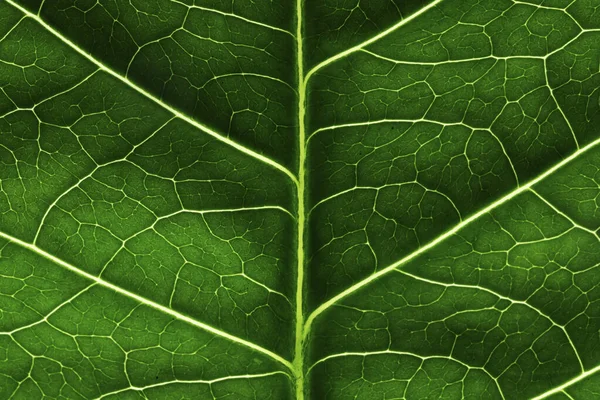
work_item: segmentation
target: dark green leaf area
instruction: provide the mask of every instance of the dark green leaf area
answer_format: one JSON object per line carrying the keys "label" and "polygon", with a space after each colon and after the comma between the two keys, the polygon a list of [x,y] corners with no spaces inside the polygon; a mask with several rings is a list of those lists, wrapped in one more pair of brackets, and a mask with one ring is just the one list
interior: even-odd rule
{"label": "dark green leaf area", "polygon": [[[599,61],[592,42],[598,32],[584,32],[575,15],[551,6],[543,7],[522,3],[500,2],[484,10],[478,2],[462,2],[459,6],[445,2],[427,12],[428,18],[417,18],[405,27],[321,70],[312,78],[309,88],[309,108],[320,112],[309,114],[310,203],[311,255],[310,281],[319,289],[313,291],[316,304],[338,293],[364,277],[390,265],[412,251],[520,185],[536,177],[593,139],[594,122],[599,113],[596,67]],[[441,22],[432,27],[429,17]],[[523,19],[527,21],[513,26],[511,22]],[[550,19],[556,29],[547,31]]]}
{"label": "dark green leaf area", "polygon": [[[237,210],[207,210],[199,211],[182,209],[179,202],[170,203],[164,200],[170,194],[177,199],[174,189],[164,181],[147,176],[138,168],[121,164],[103,168],[68,193],[48,215],[39,240],[40,246],[90,272],[133,292],[233,333],[285,353],[291,348],[291,273],[288,267],[293,261],[288,251],[293,233],[289,226],[290,216],[277,209]],[[277,326],[277,336],[260,328],[266,325]],[[131,182],[147,181],[145,186],[140,187]]]}
{"label": "dark green leaf area", "polygon": [[[272,212],[256,212],[216,215],[201,217],[181,214],[158,222],[152,230],[145,231],[128,241],[107,265],[102,276],[134,292],[149,293],[151,299],[209,323],[222,329],[284,354],[290,354],[292,346],[292,333],[291,274],[288,267],[291,261],[286,251],[289,247],[290,232],[281,218]],[[271,326],[273,330],[265,330],[263,326]]]}
{"label": "dark green leaf area", "polygon": [[187,209],[194,210],[270,206],[279,206],[291,211],[295,192],[294,184],[282,173],[271,168],[265,168],[263,163],[232,149],[228,146],[201,133],[196,129],[180,120],[173,120],[140,146],[128,158],[150,175],[155,175],[169,181],[173,181],[181,203]]}
{"label": "dark green leaf area", "polygon": [[[0,33],[0,63],[2,63],[0,93],[0,112],[6,113],[21,108],[30,108],[70,87],[79,83],[96,69],[93,65],[80,57],[76,52],[66,46],[57,38],[48,33],[34,21],[27,19],[22,19],[22,14],[15,14],[14,9],[4,4],[0,4],[0,23],[2,27]],[[13,24],[5,26],[10,29],[5,29],[4,22]]]}
{"label": "dark green leaf area", "polygon": [[291,388],[289,382],[289,378],[282,374],[250,379],[243,379],[245,378],[217,381],[209,384],[201,383],[189,383],[175,382],[164,385],[159,385],[141,390],[133,389],[105,397],[109,400],[119,400],[123,399],[130,400],[161,400],[167,398],[187,398],[191,395],[195,398],[203,399],[218,398],[231,398],[243,400],[270,399],[286,400],[290,399]]}
{"label": "dark green leaf area", "polygon": [[[233,391],[247,392],[251,388],[266,395],[286,390],[282,375],[270,373],[276,370],[272,362],[226,340],[214,338],[211,334],[200,332],[195,328],[105,289],[89,286],[72,298],[64,297],[69,301],[52,312],[47,319],[2,338],[0,348],[19,361],[10,364],[11,379],[1,390],[18,398],[63,397],[78,399],[92,398],[115,392],[122,396],[133,395],[122,389],[131,385],[139,387],[174,384],[178,381],[198,381],[197,393],[210,391],[210,380],[223,380],[220,390],[230,387]],[[237,382],[234,376],[270,374],[253,383],[252,377],[245,382]],[[6,369],[5,365],[0,365],[0,369]]]}
{"label": "dark green leaf area", "polygon": [[[600,28],[600,11],[597,6],[596,0],[579,0],[575,2],[570,2],[567,10],[580,24],[584,29],[596,29]],[[562,5],[566,6],[567,4]]]}
{"label": "dark green leaf area", "polygon": [[[421,356],[405,352],[388,351],[377,354],[349,354],[343,357],[329,359],[317,365],[312,369],[311,374],[315,382],[312,387],[315,398],[330,399],[385,399],[389,398],[424,399],[446,398],[477,399],[502,399],[495,381],[481,368],[472,368],[458,361],[436,356]],[[329,377],[321,381],[316,377]]]}
{"label": "dark green leaf area", "polygon": [[[338,197],[315,209],[311,216],[316,221],[327,221],[329,229],[319,231],[313,227],[311,245],[313,250],[311,257],[311,302],[313,307],[347,287],[357,280],[362,279],[393,262],[399,257],[417,248],[420,243],[443,232],[437,223],[443,221],[450,223],[458,223],[459,217],[456,210],[447,198],[416,183],[409,183],[381,188],[365,188],[357,189],[343,196]],[[405,208],[395,207],[395,203],[402,203]]]}
{"label": "dark green leaf area", "polygon": [[[2,247],[0,254],[0,298],[2,305],[0,312],[0,329],[4,332],[12,332],[40,321],[63,303],[67,299],[75,295],[89,286],[89,282],[64,269],[58,267],[51,261],[38,256],[22,247],[9,243],[2,239],[0,243]],[[12,359],[9,354],[3,361],[3,367],[0,367],[0,374],[7,371],[1,368],[10,368],[11,363],[15,362],[18,358]]]}
{"label": "dark green leaf area", "polygon": [[600,396],[600,376],[597,372],[582,380],[573,384],[562,391],[548,398],[550,400],[559,400],[582,399],[592,399]]}
{"label": "dark green leaf area", "polygon": [[316,211],[330,197],[343,197],[343,193],[356,188],[386,188],[414,183],[446,197],[461,216],[468,215],[480,204],[496,197],[514,185],[515,181],[510,164],[496,139],[486,130],[472,130],[460,125],[447,126],[433,122],[411,123],[403,122],[367,125],[361,129],[341,128],[315,136],[311,145],[313,167],[310,172],[314,182],[311,188],[311,204]]}
{"label": "dark green leaf area", "polygon": [[307,52],[305,58],[307,68],[311,68],[323,60],[347,49],[382,32],[418,11],[434,0],[402,0],[380,1],[356,0],[306,0],[305,5],[305,22],[306,29],[305,36]]}
{"label": "dark green leaf area", "polygon": [[346,68],[330,68],[314,78],[311,94],[314,107],[322,111],[314,116],[311,123],[313,135],[327,134],[330,130],[347,125],[358,129],[381,122],[430,122],[441,126],[458,125],[469,129],[487,131],[502,147],[519,180],[528,180],[576,149],[577,132],[571,129],[545,81],[543,60],[516,58],[505,60],[460,61],[437,64],[433,66],[408,64],[387,59],[383,60],[372,54],[350,56],[344,63]]}
{"label": "dark green leaf area", "polygon": [[[293,221],[289,213],[293,186],[284,175],[206,135],[104,72],[81,69],[87,76],[78,76],[81,82],[63,82],[59,91],[51,86],[31,110],[17,110],[7,113],[0,122],[2,188],[0,203],[7,212],[0,214],[1,230],[27,241],[35,241],[36,245],[65,261],[159,303],[197,317],[222,329],[289,354],[293,349],[291,337],[293,274],[289,267],[295,262],[292,254]],[[64,63],[81,57],[56,50]],[[265,325],[277,326],[275,337],[260,328]],[[29,25],[18,25],[10,35],[16,35]],[[18,36],[8,36],[3,43],[19,42]],[[29,85],[22,78],[15,83],[26,89]],[[14,53],[19,56],[18,46],[13,46]]]}
{"label": "dark green leaf area", "polygon": [[[289,65],[293,63],[294,38],[289,28],[294,9],[266,1],[247,3],[219,1],[197,3],[162,0],[122,2],[106,1],[78,1],[75,5],[65,0],[30,4],[30,10],[39,14],[54,27],[110,68],[124,75],[158,98],[205,125],[234,138],[244,145],[279,161],[296,170],[295,143],[296,113],[289,113],[297,100],[296,75]],[[274,7],[281,14],[274,14]]]}
{"label": "dark green leaf area", "polygon": [[[405,115],[405,108],[391,101],[389,114],[398,113],[398,118],[385,115],[386,111],[380,107],[373,107],[372,111],[382,113],[381,118],[370,122],[352,122],[326,127],[316,131],[311,138],[311,200],[312,208],[310,216],[313,235],[311,255],[317,268],[310,269],[316,275],[312,283],[325,288],[314,292],[322,295],[316,302],[343,289],[355,280],[390,264],[485,204],[514,186],[516,179],[514,167],[499,139],[490,129],[480,129],[461,122],[438,122],[434,119],[422,118],[415,121],[420,115]],[[405,71],[398,70],[410,87],[409,81],[420,69],[412,66]],[[332,227],[326,230],[320,229],[324,220]],[[355,112],[348,118],[356,118],[361,112]],[[390,89],[389,95],[401,98]],[[389,83],[394,86],[399,82],[390,79]],[[406,101],[417,100],[408,95]],[[331,99],[336,106],[340,101]],[[373,101],[383,100],[376,96]],[[327,90],[328,95],[336,92]]]}
{"label": "dark green leaf area", "polygon": [[[597,364],[599,346],[597,332],[600,328],[594,316],[597,311],[588,304],[600,298],[597,268],[600,263],[600,244],[596,235],[577,226],[559,210],[536,192],[528,192],[514,198],[457,233],[431,251],[414,259],[395,272],[354,293],[340,304],[333,307],[317,325],[313,343],[313,363],[328,365],[332,360],[345,357],[347,353],[360,353],[362,358],[389,353],[406,354],[416,358],[431,357],[468,365],[474,371],[480,370],[479,390],[488,390],[484,382],[495,381],[506,399],[530,397],[549,390]],[[326,381],[315,390],[326,390],[333,382]],[[460,379],[460,385],[466,385],[467,377]],[[480,392],[471,392],[477,399]]]}
{"label": "dark green leaf area", "polygon": [[[392,79],[387,76],[357,73],[356,77],[367,86],[359,89],[340,76],[339,84],[324,73],[315,81],[327,86],[314,94],[320,110],[332,120],[343,120],[338,124],[317,128],[310,138],[311,162],[311,210],[310,219],[312,226],[311,255],[315,266],[313,283],[319,287],[317,302],[348,287],[353,281],[387,266],[508,191],[574,150],[575,142],[559,109],[552,103],[549,91],[543,87],[543,64],[536,60],[469,62],[431,67],[393,66],[388,75],[396,74],[402,79]],[[497,95],[499,114],[493,119],[476,107],[478,89],[484,98],[481,103],[493,104]],[[419,112],[422,96],[415,88],[420,85],[425,90],[437,90]],[[493,87],[498,84],[514,88],[513,95],[505,96],[506,89],[494,92]],[[394,90],[404,79],[408,92]],[[448,80],[442,77],[463,74],[462,79]],[[411,82],[421,71],[423,83]],[[348,97],[338,95],[346,89],[350,90]],[[389,98],[388,108],[379,106]],[[331,228],[321,229],[324,220]],[[355,57],[366,62],[367,55]],[[455,119],[457,115],[464,115],[464,120]],[[472,115],[472,124],[464,121]],[[450,107],[463,107],[460,112]],[[419,113],[411,115],[411,107]],[[394,205],[386,210],[385,203]]]}
{"label": "dark green leaf area", "polygon": [[69,88],[36,106],[35,113],[44,128],[50,130],[55,134],[61,131],[69,133],[76,138],[82,152],[98,167],[123,159],[172,117],[169,113],[155,106],[152,102],[133,90],[124,88],[117,80],[103,72],[95,72],[78,85]]}
{"label": "dark green leaf area", "polygon": [[72,133],[61,131],[42,123],[36,114],[37,106],[75,85],[95,70],[91,65],[77,56],[75,52],[61,45],[59,40],[51,36],[32,20],[23,19],[8,5],[0,4],[0,18],[5,22],[12,21],[15,25],[5,31],[0,46],[0,82],[0,174],[3,189],[0,193],[0,229],[22,239],[32,239],[46,205],[51,203],[60,193],[60,186],[74,180],[74,176],[90,165],[91,160],[81,149]]}
{"label": "dark green leaf area", "polygon": [[0,37],[5,38],[23,18],[22,13],[5,3],[0,3]]}
{"label": "dark green leaf area", "polygon": [[600,152],[595,151],[580,158],[546,179],[543,183],[535,186],[535,190],[542,195],[581,228],[596,231],[600,228],[600,202],[599,198],[600,192]]}
{"label": "dark green leaf area", "polygon": [[587,144],[597,138],[598,132],[597,127],[600,123],[600,79],[600,53],[597,49],[597,45],[600,41],[600,31],[583,33],[579,38],[547,58],[547,74],[549,84],[559,105],[568,119],[571,127],[582,145]]}
{"label": "dark green leaf area", "polygon": [[[463,60],[490,56],[503,57],[512,57],[516,56],[531,57],[543,56],[559,49],[583,31],[584,20],[590,18],[573,10],[586,8],[586,1],[566,2],[559,4],[539,7],[541,1],[530,1],[516,2],[509,0],[501,0],[490,2],[482,2],[478,0],[467,0],[458,2],[441,2],[439,6],[427,11],[427,18],[419,18],[397,31],[374,43],[371,47],[375,52],[401,61],[432,62],[441,62]],[[567,11],[561,8],[572,4]],[[433,26],[430,21],[437,21]]]}

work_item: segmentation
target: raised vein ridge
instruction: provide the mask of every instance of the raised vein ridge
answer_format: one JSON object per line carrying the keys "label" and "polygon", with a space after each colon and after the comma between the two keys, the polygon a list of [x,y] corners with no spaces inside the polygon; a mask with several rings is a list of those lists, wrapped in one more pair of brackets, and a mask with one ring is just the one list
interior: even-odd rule
{"label": "raised vein ridge", "polygon": [[541,400],[547,398],[552,395],[559,393],[563,391],[567,388],[591,376],[600,371],[600,365],[595,367],[585,372],[584,372],[559,386],[556,387],[532,399],[533,400]]}
{"label": "raised vein ridge", "polygon": [[200,123],[173,107],[167,104],[141,87],[132,82],[128,79],[110,68],[80,48],[78,46],[49,25],[38,16],[32,13],[12,0],[6,0],[7,3],[18,9],[28,17],[34,20],[59,39],[96,66],[101,70],[116,78],[137,92],[173,114],[177,117],[193,126],[216,139],[234,148],[239,151],[252,157],[286,174],[293,182],[297,184],[297,178],[289,169],[263,155],[236,142],[224,135]]}
{"label": "raised vein ridge", "polygon": [[80,276],[92,281],[100,286],[107,288],[115,292],[135,300],[142,304],[169,315],[177,319],[192,325],[235,343],[242,345],[255,351],[261,353],[282,364],[289,369],[293,368],[291,363],[275,353],[258,345],[203,323],[192,318],[155,302],[144,297],[128,291],[103,279],[86,272],[43,250],[33,244],[26,242],[0,231],[0,237],[8,241],[31,251]]}
{"label": "raised vein ridge", "polygon": [[335,304],[385,275],[434,247],[450,237],[485,214],[486,214],[511,200],[517,196],[529,190],[535,185],[556,171],[590,150],[600,145],[600,137],[594,141],[576,151],[569,156],[526,183],[467,218],[463,220],[433,240],[408,255],[362,280],[333,297],[313,311],[307,319],[304,334],[308,335],[311,325],[318,316]]}
{"label": "raised vein ridge", "polygon": [[307,81],[319,70],[334,62],[358,51],[382,38],[383,38],[392,33],[404,25],[440,4],[443,0],[436,0],[405,18],[402,19],[394,25],[374,36],[346,50],[328,58],[315,66],[306,74],[305,81]]}

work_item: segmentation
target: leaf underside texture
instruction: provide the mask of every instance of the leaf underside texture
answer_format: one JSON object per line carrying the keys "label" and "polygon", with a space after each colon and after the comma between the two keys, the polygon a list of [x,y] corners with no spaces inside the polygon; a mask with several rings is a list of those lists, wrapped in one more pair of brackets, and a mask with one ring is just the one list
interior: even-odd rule
{"label": "leaf underside texture", "polygon": [[600,399],[600,5],[597,0],[0,0],[0,399],[410,399]]}

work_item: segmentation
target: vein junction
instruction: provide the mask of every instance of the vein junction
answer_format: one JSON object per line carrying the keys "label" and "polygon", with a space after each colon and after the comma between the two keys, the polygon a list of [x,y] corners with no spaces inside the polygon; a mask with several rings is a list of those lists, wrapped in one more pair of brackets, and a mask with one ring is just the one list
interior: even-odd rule
{"label": "vein junction", "polygon": [[[598,29],[586,29],[564,8],[539,7],[525,2],[513,2],[533,31],[544,25],[540,15],[565,14],[563,42],[547,42],[542,53],[530,42],[531,54],[511,54],[492,38],[503,36],[504,11],[479,24],[462,17],[440,32],[425,31],[422,45],[438,46],[445,59],[415,57],[395,31],[425,12],[438,12],[439,0],[377,35],[317,64],[305,74],[302,0],[296,2],[296,32],[227,12],[211,10],[177,1],[187,16],[172,36],[142,43],[123,74],[94,58],[34,14],[7,0],[94,65],[77,83],[29,108],[16,106],[3,117],[33,115],[44,129],[72,133],[83,150],[86,168],[69,181],[68,189],[51,200],[31,241],[22,241],[17,234],[0,233],[1,237],[92,281],[37,321],[9,331],[14,336],[49,322],[65,307],[101,286],[283,364],[293,376],[297,399],[305,398],[307,375],[344,357],[362,364],[356,383],[364,379],[372,360],[398,360],[417,363],[408,383],[438,368],[445,359],[465,382],[474,374],[485,375],[500,396],[521,355],[538,354],[536,344],[556,337],[569,349],[555,356],[560,364],[575,368],[572,380],[538,397],[557,393],[595,373],[571,326],[588,311],[574,312],[568,321],[544,306],[545,288],[565,284],[582,299],[589,293],[584,284],[591,269],[573,270],[597,230],[561,201],[563,194],[580,190],[561,181],[547,185],[561,190],[547,191],[540,185],[591,154],[600,141],[585,140],[580,116],[564,106],[565,92],[590,99],[586,81],[556,83],[560,68],[586,62],[590,38],[597,40]],[[257,99],[274,98],[282,91],[297,95],[298,171],[230,138],[231,130],[215,131],[130,80],[143,49],[166,48],[174,43],[198,61],[180,35],[202,41],[204,46],[232,46],[223,38],[204,34],[187,22],[197,11],[248,24],[296,42],[297,83],[260,71],[215,73],[200,84],[190,82],[195,91],[220,89],[233,126],[238,114],[258,116],[255,122],[282,132],[290,127],[274,116],[241,108],[230,99],[230,80],[244,82]],[[49,120],[48,111],[63,99],[89,87],[106,85],[107,74],[168,114],[152,121],[152,134],[143,140],[128,137],[118,156],[111,160],[86,143],[82,122],[117,124],[120,137],[127,131],[113,111],[125,108],[110,92],[102,94],[110,110],[82,111],[80,117],[63,123]],[[518,334],[531,334],[531,346],[515,347],[516,364],[500,366],[493,358],[463,362],[460,329],[470,334],[503,337],[491,347],[500,348]],[[288,291],[263,276],[278,274],[283,255],[275,249],[285,246],[282,219],[296,221],[296,289]],[[107,242],[112,255],[98,263],[80,246],[86,271],[51,254],[63,254],[47,237],[65,231],[66,243]],[[279,349],[294,348],[285,355],[271,349],[268,338],[252,328],[255,314],[295,316],[280,323],[294,326],[293,343],[275,344]],[[394,330],[410,335],[437,337],[433,327],[445,330],[454,343],[445,347],[424,349],[435,356],[419,356],[421,349],[398,350]],[[179,311],[182,290],[201,300],[191,306],[219,303],[218,315],[201,315],[225,326],[218,328]],[[543,266],[532,254],[552,254],[534,249],[568,240],[578,246],[569,248]],[[348,347],[308,362],[306,347],[312,338],[334,348],[341,341]],[[163,149],[187,142],[189,126],[205,132],[211,140],[196,142],[178,157]],[[120,265],[135,265],[131,276],[145,276],[125,289],[112,283]],[[313,254],[306,251],[312,221],[327,221],[327,229]],[[316,101],[310,103],[334,124],[308,124],[308,79]],[[289,180],[295,185],[294,199],[268,197],[274,189],[260,183],[271,182],[279,189]],[[363,349],[351,348],[364,334],[383,339],[384,346]],[[158,302],[135,293],[168,286],[170,295]],[[507,322],[515,312],[532,320],[530,330]],[[456,46],[466,53],[451,52],[457,37],[470,37],[478,46]],[[500,245],[480,243],[484,221]],[[327,148],[327,159],[307,163],[307,152]],[[189,199],[192,192],[207,193],[212,208]],[[229,146],[235,150],[225,163],[210,158]],[[378,306],[363,304],[356,294],[368,292],[370,299],[383,299]],[[145,224],[129,227],[122,206]],[[257,277],[255,261],[267,259],[268,273]],[[309,179],[324,182],[322,192],[309,194]],[[519,285],[526,270],[533,289],[524,294]],[[417,264],[439,266],[440,276],[413,267]],[[388,38],[406,51],[390,53],[383,42]],[[249,305],[241,304],[241,295],[250,293],[260,299]],[[504,264],[488,272],[488,259],[501,259]],[[241,318],[246,332],[227,333]],[[95,211],[93,219],[80,215],[79,206]],[[156,249],[176,261],[170,266],[156,254]],[[332,331],[324,332],[319,324],[327,315]],[[540,153],[540,170],[527,175]],[[336,282],[318,274],[323,271],[342,278]],[[422,322],[415,308],[434,316]],[[268,371],[252,377],[258,379],[282,374]],[[210,386],[218,384],[219,378],[196,381]],[[405,287],[424,288],[416,298]],[[143,189],[132,187],[131,180],[144,181]],[[158,385],[129,385],[142,391]],[[265,48],[257,49],[275,59],[279,56]],[[307,286],[320,303],[313,307]],[[234,46],[255,52],[247,42]],[[110,219],[96,211],[112,209]],[[467,293],[481,302],[469,304]],[[151,116],[132,118],[139,124]],[[193,278],[199,275],[208,277],[206,283]],[[252,378],[242,373],[229,379]],[[255,164],[268,164],[267,173]],[[503,279],[488,280],[493,272]],[[507,286],[493,286],[506,278]],[[64,219],[77,228],[59,224]],[[463,275],[465,264],[473,274]],[[533,210],[519,204],[535,204]],[[518,224],[530,224],[529,232]]]}

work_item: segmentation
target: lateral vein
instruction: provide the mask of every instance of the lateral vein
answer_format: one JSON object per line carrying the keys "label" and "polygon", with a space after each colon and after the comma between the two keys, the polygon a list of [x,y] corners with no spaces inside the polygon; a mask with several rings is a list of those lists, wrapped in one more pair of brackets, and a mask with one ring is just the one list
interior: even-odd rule
{"label": "lateral vein", "polygon": [[408,255],[364,279],[341,292],[324,303],[312,312],[307,319],[304,334],[308,335],[311,326],[316,317],[335,304],[346,297],[354,293],[378,279],[434,247],[455,234],[465,227],[491,211],[506,203],[517,196],[529,190],[535,185],[549,176],[581,155],[592,149],[600,144],[600,138],[599,138],[576,151],[538,176],[482,209],[464,220],[433,240]]}
{"label": "lateral vein", "polygon": [[263,354],[280,363],[292,371],[293,367],[291,363],[275,353],[258,345],[208,325],[137,294],[128,291],[118,286],[78,268],[30,243],[23,241],[4,232],[0,231],[0,237],[8,241],[31,251],[60,266],[101,286],[132,299],[140,303],[194,326],[223,338],[241,345]]}
{"label": "lateral vein", "polygon": [[213,384],[231,380],[257,379],[279,375],[284,375],[289,378],[288,374],[278,371],[258,374],[238,375],[227,376],[210,380],[183,380],[177,379],[170,381],[163,382],[152,384],[145,386],[130,386],[110,392],[101,395],[98,399],[102,399],[113,395],[131,391],[141,392],[150,389],[165,386],[172,384],[198,384],[211,385]]}
{"label": "lateral vein", "polygon": [[582,373],[561,385],[554,388],[537,396],[530,400],[541,400],[565,390],[567,388],[592,375],[599,371],[600,371],[600,364],[590,370]]}
{"label": "lateral vein", "polygon": [[202,11],[209,12],[222,15],[222,16],[234,18],[254,25],[263,27],[271,30],[280,32],[294,37],[293,33],[284,29],[264,23],[250,19],[234,13],[230,12],[226,12],[211,8],[195,5],[188,5],[181,1],[177,0],[172,0],[173,2],[181,5],[190,9],[197,9]]}
{"label": "lateral vein", "polygon": [[418,11],[403,19],[394,25],[380,33],[352,47],[325,60],[313,67],[306,75],[305,80],[306,81],[319,70],[332,63],[347,56],[356,52],[386,36],[392,33],[404,25],[438,5],[445,0],[436,0],[422,8]]}
{"label": "lateral vein", "polygon": [[567,339],[578,361],[581,372],[585,371],[583,363],[576,347],[564,325],[558,323],[549,315],[545,313],[540,309],[531,304],[526,300],[515,300],[503,295],[500,293],[484,286],[465,284],[449,283],[441,282],[429,279],[398,269],[394,270],[401,274],[409,277],[413,279],[433,285],[441,286],[445,288],[451,288],[449,287],[468,289],[486,292],[496,297],[500,300],[504,300],[514,304],[522,305],[535,312],[540,316],[548,321],[555,327],[561,330]]}
{"label": "lateral vein", "polygon": [[48,24],[40,17],[32,13],[12,0],[6,0],[6,2],[19,10],[28,17],[34,20],[44,28],[67,45],[98,67],[99,69],[117,79],[129,87],[168,111],[177,117],[216,139],[234,148],[239,151],[260,161],[284,173],[297,185],[298,181],[297,177],[287,168],[263,155],[240,144],[191,118],[182,112],[171,106],[166,104],[160,99],[120,74],[114,71],[110,68],[82,49]]}

